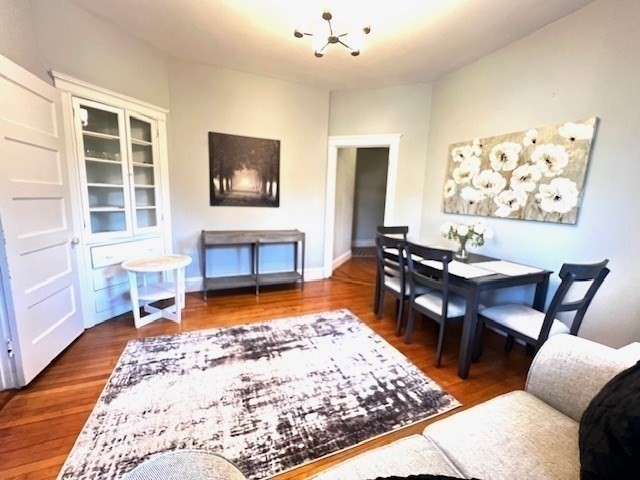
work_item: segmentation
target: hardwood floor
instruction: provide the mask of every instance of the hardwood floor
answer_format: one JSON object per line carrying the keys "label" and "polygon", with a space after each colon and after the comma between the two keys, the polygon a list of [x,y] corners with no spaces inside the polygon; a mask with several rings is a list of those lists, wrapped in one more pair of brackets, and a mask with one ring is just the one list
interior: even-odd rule
{"label": "hardwood floor", "polygon": [[[492,333],[485,335],[485,349],[481,362],[473,365],[468,380],[457,378],[456,358],[461,329],[456,324],[448,330],[441,368],[437,369],[432,365],[437,331],[427,319],[415,333],[413,344],[407,345],[394,334],[394,301],[390,298],[386,301],[383,319],[377,320],[372,312],[374,265],[373,258],[351,260],[338,269],[330,280],[307,283],[303,291],[298,287],[266,287],[257,298],[249,290],[211,294],[206,303],[198,293],[188,294],[182,324],[161,320],[138,330],[134,328],[131,314],[124,315],[88,330],[70,346],[28,386],[22,390],[0,393],[0,478],[46,479],[55,478],[96,402],[127,341],[131,339],[240,324],[347,307],[411,360],[428,375],[459,400],[465,408],[506,392],[523,388],[531,358],[526,356],[523,348],[517,346],[509,356],[502,353],[503,340]],[[360,452],[421,431],[425,425],[442,417],[440,416],[376,439],[360,446],[301,467],[275,477],[279,479],[305,478]]]}

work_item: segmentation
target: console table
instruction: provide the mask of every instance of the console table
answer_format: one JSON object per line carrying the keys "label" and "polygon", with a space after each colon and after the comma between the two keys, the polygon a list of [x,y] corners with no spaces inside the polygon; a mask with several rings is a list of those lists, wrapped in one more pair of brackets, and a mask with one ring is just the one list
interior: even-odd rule
{"label": "console table", "polygon": [[[256,295],[259,295],[259,289],[261,285],[269,285],[293,283],[300,281],[302,290],[304,286],[305,233],[297,230],[209,231],[203,230],[201,236],[201,253],[202,273],[204,285],[203,290],[203,296],[206,301],[208,291],[244,287],[255,287]],[[251,246],[251,273],[245,275],[207,276],[208,269],[207,250],[226,246]],[[260,246],[268,244],[293,244],[293,270],[280,272],[260,272],[259,264],[260,252]]]}

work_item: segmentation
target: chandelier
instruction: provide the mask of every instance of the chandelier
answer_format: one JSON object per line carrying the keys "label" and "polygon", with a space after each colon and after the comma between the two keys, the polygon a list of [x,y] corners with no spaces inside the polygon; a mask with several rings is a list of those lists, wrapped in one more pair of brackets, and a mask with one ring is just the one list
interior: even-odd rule
{"label": "chandelier", "polygon": [[[344,41],[346,36],[350,34],[347,32],[338,34],[334,31],[331,23],[332,15],[329,11],[325,11],[322,15],[322,19],[327,22],[328,29],[321,33],[322,32],[317,31],[313,33],[302,32],[296,28],[293,35],[297,38],[302,38],[306,36],[314,37],[312,41],[313,45],[314,55],[319,58],[323,57],[327,47],[332,44],[340,44],[348,49],[352,56],[358,56],[360,53],[360,48],[356,48],[349,45]],[[371,30],[370,26],[366,26],[362,29],[362,33],[365,35],[369,34]]]}

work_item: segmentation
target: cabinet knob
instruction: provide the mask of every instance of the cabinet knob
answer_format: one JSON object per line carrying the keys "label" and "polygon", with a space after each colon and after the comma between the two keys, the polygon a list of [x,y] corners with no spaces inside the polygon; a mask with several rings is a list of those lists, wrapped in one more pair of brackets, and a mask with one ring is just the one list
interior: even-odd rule
{"label": "cabinet knob", "polygon": [[73,237],[70,241],[71,245],[73,245],[74,246],[79,244],[80,243],[80,239],[77,237]]}

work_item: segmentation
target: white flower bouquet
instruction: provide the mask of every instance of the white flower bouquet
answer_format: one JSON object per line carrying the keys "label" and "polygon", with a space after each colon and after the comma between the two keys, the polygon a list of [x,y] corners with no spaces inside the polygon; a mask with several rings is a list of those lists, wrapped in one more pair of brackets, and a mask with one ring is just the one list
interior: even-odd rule
{"label": "white flower bouquet", "polygon": [[484,245],[485,239],[490,239],[493,235],[493,229],[482,222],[479,221],[472,224],[456,224],[451,222],[447,222],[440,227],[442,235],[447,238],[459,242],[460,246],[456,254],[457,259],[466,260],[468,256],[466,250],[467,243],[477,247]]}

